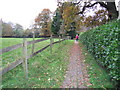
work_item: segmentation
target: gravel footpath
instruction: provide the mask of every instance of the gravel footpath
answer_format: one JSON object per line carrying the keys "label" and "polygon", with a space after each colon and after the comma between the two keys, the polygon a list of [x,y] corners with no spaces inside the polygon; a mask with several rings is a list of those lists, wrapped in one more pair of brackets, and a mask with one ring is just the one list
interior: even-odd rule
{"label": "gravel footpath", "polygon": [[69,59],[70,64],[68,66],[68,71],[67,69],[66,73],[65,77],[64,75],[65,79],[61,87],[62,88],[87,88],[86,85],[88,81],[88,77],[86,69],[84,68],[85,66],[84,62],[83,64],[83,59],[84,59],[79,45],[78,42],[75,41],[75,42],[72,48],[71,47],[70,56],[70,61]]}

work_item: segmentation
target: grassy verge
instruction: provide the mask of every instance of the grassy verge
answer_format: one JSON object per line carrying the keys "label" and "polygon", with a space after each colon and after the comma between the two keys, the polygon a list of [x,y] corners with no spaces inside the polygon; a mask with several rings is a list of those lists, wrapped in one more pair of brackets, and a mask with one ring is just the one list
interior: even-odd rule
{"label": "grassy verge", "polygon": [[73,43],[73,41],[67,41],[65,44],[65,41],[54,45],[52,50],[53,50],[51,55],[50,50],[50,48],[48,48],[42,52],[35,56],[29,59],[28,63],[28,67],[29,73],[28,75],[29,77],[27,81],[24,77],[24,73],[23,70],[22,65],[20,65],[14,69],[4,75],[3,74],[2,81],[2,88],[59,88],[61,85],[64,79],[64,77],[63,77],[67,68],[68,60],[69,60],[68,58],[69,54],[68,56],[69,49]]}
{"label": "grassy verge", "polygon": [[80,47],[82,47],[82,52],[85,57],[85,60],[84,61],[87,66],[87,69],[89,77],[89,82],[92,84],[88,85],[88,87],[93,88],[104,88],[102,89],[109,88],[114,88],[114,86],[112,82],[111,83],[110,78],[107,72],[102,68],[98,65],[96,61],[93,57],[82,44],[80,41]]}

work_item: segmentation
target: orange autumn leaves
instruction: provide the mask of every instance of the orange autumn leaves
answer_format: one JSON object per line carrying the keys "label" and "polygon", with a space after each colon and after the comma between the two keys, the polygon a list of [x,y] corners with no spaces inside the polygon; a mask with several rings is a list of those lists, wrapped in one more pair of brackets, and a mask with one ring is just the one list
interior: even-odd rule
{"label": "orange autumn leaves", "polygon": [[39,29],[40,35],[49,36],[51,33],[50,27],[51,25],[51,16],[50,16],[52,12],[48,9],[44,9],[40,12],[42,13],[39,13],[37,17],[35,19],[35,23],[36,27],[40,28]]}
{"label": "orange autumn leaves", "polygon": [[35,17],[35,22],[37,23],[40,22],[44,17],[44,19],[48,19],[47,15],[48,17],[52,12],[48,9],[43,9],[41,13],[40,12],[36,18]]}

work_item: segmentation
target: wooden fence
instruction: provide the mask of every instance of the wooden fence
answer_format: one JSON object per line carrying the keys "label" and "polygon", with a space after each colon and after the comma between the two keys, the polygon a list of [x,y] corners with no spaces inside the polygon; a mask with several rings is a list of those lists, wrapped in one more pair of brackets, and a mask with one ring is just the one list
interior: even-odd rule
{"label": "wooden fence", "polygon": [[[24,43],[15,45],[5,48],[1,49],[0,51],[0,55],[7,52],[17,49],[22,47],[23,49],[23,58],[15,61],[16,62],[14,62],[10,64],[6,67],[1,70],[0,71],[0,75],[2,75],[13,69],[17,66],[21,64],[23,64],[23,66],[25,73],[27,79],[28,77],[27,62],[28,59],[36,55],[44,50],[50,46],[51,48],[51,54],[52,52],[52,45],[58,43],[59,43],[65,40],[65,39],[60,40],[59,38],[59,41],[55,42],[53,40],[51,36],[50,40],[50,44],[44,47],[36,52],[34,52],[34,44],[42,41],[48,40],[49,39],[44,39],[34,40],[33,38],[33,41],[28,41],[28,43],[24,37],[23,42]],[[31,55],[27,55],[27,46],[31,44],[33,44],[32,47],[33,45],[32,50],[32,54]]]}

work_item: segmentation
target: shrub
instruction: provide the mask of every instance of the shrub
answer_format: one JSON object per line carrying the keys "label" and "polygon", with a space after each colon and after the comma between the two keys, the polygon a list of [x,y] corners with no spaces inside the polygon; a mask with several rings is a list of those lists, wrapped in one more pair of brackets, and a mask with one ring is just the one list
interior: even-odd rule
{"label": "shrub", "polygon": [[80,35],[80,39],[82,42],[86,47],[88,51],[92,54],[99,64],[105,67],[109,72],[109,74],[112,80],[116,82],[115,83],[119,85],[118,83],[120,82],[120,60],[119,55],[120,53],[118,49],[120,48],[120,44],[119,39],[120,39],[118,35],[119,35],[120,29],[120,20],[115,20],[113,21],[96,28],[90,30]]}

